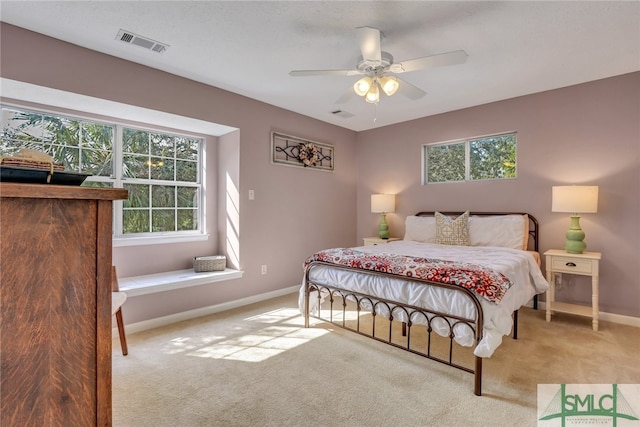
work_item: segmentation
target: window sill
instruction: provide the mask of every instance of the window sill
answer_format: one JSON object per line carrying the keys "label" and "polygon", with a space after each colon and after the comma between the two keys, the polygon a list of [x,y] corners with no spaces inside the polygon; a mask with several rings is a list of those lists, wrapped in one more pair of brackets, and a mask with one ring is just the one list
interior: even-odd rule
{"label": "window sill", "polygon": [[210,238],[208,234],[196,234],[198,235],[170,236],[138,237],[130,238],[113,238],[113,247],[141,246],[148,245],[195,242],[200,241],[206,241]]}
{"label": "window sill", "polygon": [[172,271],[154,274],[119,278],[119,289],[124,292],[130,297],[196,286],[214,283],[215,282],[237,279],[242,277],[243,271],[226,268],[224,271],[205,272],[197,273],[191,269]]}

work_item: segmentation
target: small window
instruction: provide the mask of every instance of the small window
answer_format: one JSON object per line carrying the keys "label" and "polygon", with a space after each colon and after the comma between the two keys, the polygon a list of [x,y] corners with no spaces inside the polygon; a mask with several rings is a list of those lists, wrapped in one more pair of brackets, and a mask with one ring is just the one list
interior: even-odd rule
{"label": "small window", "polygon": [[423,184],[437,183],[516,178],[516,132],[441,143],[423,145]]}

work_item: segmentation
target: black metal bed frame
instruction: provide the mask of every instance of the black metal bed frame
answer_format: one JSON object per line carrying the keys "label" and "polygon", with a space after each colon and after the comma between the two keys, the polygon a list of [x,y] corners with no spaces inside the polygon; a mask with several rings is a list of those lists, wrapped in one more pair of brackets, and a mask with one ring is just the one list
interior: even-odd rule
{"label": "black metal bed frame", "polygon": [[[470,328],[474,333],[476,345],[482,340],[484,316],[478,297],[472,291],[459,286],[415,278],[409,278],[390,273],[365,270],[318,261],[308,263],[304,273],[305,295],[305,327],[309,328],[309,320],[311,316],[373,339],[464,371],[474,374],[474,394],[480,396],[482,387],[482,358],[474,355],[474,367],[472,368],[453,362],[453,353],[455,334],[454,329],[460,325]],[[461,293],[474,305],[476,315],[469,318],[454,315],[344,289],[334,286],[316,283],[311,280],[310,275],[312,268],[322,265],[344,270],[357,271],[364,274],[399,278],[432,286],[444,288]],[[431,349],[433,322],[438,319],[448,325],[449,353],[446,359],[433,355]],[[427,327],[427,347],[426,352],[411,347],[411,329],[417,317],[422,317]],[[471,212],[470,215],[479,216],[512,215],[527,215],[529,219],[530,248],[538,252],[538,222],[535,217],[527,213],[483,212]],[[384,339],[376,335],[376,323],[377,309],[383,305],[389,314],[389,335]],[[393,320],[402,311],[407,321],[402,323],[403,337],[406,333],[406,346],[392,341]],[[355,327],[350,327],[346,318],[348,300],[355,303],[358,316]],[[360,314],[362,310],[370,313],[373,319],[371,332],[365,332],[360,326]],[[317,291],[317,312],[314,316],[309,308],[312,291]],[[334,319],[334,306],[336,295],[342,300],[342,307],[335,311],[342,312],[341,319]],[[327,318],[322,316],[322,299],[329,296],[329,314]],[[513,312],[514,320],[513,338],[517,340],[517,310]],[[419,212],[416,216],[433,216],[436,212]],[[449,216],[458,216],[462,212],[441,212]],[[537,309],[537,295],[534,299],[534,309]]]}

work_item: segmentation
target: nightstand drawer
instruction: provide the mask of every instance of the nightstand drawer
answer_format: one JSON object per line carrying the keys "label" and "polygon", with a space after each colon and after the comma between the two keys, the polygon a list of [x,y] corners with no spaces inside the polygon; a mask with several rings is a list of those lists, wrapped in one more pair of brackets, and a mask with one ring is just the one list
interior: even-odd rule
{"label": "nightstand drawer", "polygon": [[583,259],[566,257],[562,257],[558,258],[553,257],[552,262],[552,269],[557,272],[563,272],[576,274],[580,274],[591,275],[592,273],[593,264],[591,260],[587,260]]}

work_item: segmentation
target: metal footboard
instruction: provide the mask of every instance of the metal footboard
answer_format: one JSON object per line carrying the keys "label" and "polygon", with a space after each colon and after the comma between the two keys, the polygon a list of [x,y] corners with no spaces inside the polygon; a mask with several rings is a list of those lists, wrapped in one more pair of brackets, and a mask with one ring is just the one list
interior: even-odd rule
{"label": "metal footboard", "polygon": [[[455,328],[468,328],[474,333],[476,346],[482,338],[483,324],[483,313],[480,303],[472,291],[458,286],[402,276],[382,272],[362,270],[314,260],[305,267],[305,327],[309,328],[309,318],[313,317],[370,338],[467,372],[474,374],[474,394],[481,396],[482,376],[482,358],[474,355],[473,368],[456,363],[453,357]],[[393,277],[422,283],[426,286],[436,286],[464,294],[472,303],[475,308],[475,316],[468,318],[386,299],[353,291],[330,285],[315,283],[310,278],[311,269],[321,265],[333,268],[354,271],[364,274]],[[442,357],[435,354],[432,350],[432,339],[435,332],[432,325],[436,321],[448,326],[448,356]],[[412,346],[411,329],[416,326],[425,326],[427,333],[426,349],[419,350]],[[393,322],[403,318],[407,320],[402,323],[403,337],[406,333],[405,343],[399,344],[392,339]],[[380,309],[388,313],[388,317],[381,316],[388,321],[388,334],[383,337],[375,332]],[[371,330],[365,331],[360,322],[360,315],[362,311],[372,316]],[[311,293],[317,291],[317,309],[312,314],[310,308]],[[350,321],[347,316],[349,300],[357,312],[356,318]],[[329,303],[328,314],[322,315],[322,300],[328,298]]]}

